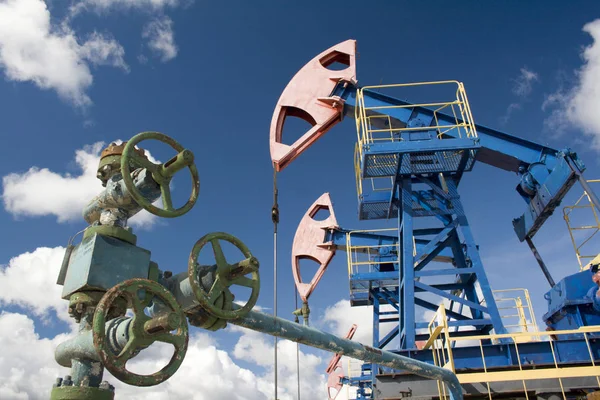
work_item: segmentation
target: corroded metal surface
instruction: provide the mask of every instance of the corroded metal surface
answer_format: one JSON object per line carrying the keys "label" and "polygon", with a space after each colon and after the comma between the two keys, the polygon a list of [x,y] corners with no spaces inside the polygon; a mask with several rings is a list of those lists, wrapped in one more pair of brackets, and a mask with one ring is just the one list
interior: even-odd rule
{"label": "corroded metal surface", "polygon": [[[277,103],[272,119],[270,129],[270,148],[271,158],[276,169],[281,170],[315,142],[342,118],[344,100],[336,96],[330,96],[334,88],[340,81],[356,83],[356,68],[355,64],[356,46],[356,40],[347,40],[326,50],[314,58],[299,71],[287,85]],[[309,123],[312,128],[292,144],[288,145],[283,143],[284,136],[283,131],[286,117],[298,117]],[[347,69],[339,70],[334,70],[326,68],[336,62],[347,65]]]}
{"label": "corroded metal surface", "polygon": [[[115,174],[120,173],[121,167],[121,156],[127,141],[117,145],[117,144],[113,142],[101,152],[101,156],[97,172],[97,178],[101,180],[103,186],[106,186],[108,180]],[[137,155],[142,158],[147,158],[143,149],[136,148]]]}
{"label": "corroded metal surface", "polygon": [[50,400],[83,400],[81,399],[90,400],[114,400],[114,388],[110,387],[105,389],[96,387],[62,385],[62,379],[61,384],[57,385],[53,388],[50,396]]}
{"label": "corroded metal surface", "polygon": [[457,377],[452,371],[423,362],[395,354],[385,350],[378,349],[332,335],[321,331],[279,318],[251,310],[246,317],[230,321],[230,323],[248,328],[256,331],[283,338],[296,342],[356,359],[404,371],[430,379],[443,381],[447,385],[453,400],[463,400],[462,389]]}
{"label": "corroded metal surface", "polygon": [[[244,243],[232,235],[221,232],[207,234],[197,241],[191,252],[188,263],[188,280],[196,299],[204,310],[215,317],[227,320],[242,317],[253,308],[257,301],[260,289],[259,263]],[[201,283],[201,277],[198,271],[199,266],[198,261],[199,254],[203,247],[210,242],[216,261],[216,271],[208,292]],[[244,306],[236,309],[231,308],[231,304],[216,304],[221,299],[233,298],[229,289],[233,285],[243,286],[251,289],[251,295]],[[241,251],[246,260],[234,264],[228,264],[219,241],[225,241],[232,244]],[[244,276],[251,273],[251,277]]]}
{"label": "corroded metal surface", "polygon": [[[122,155],[127,142],[123,142],[120,144],[116,144],[114,142],[101,151],[101,160],[106,157],[114,155]],[[134,152],[135,151],[139,156],[147,158],[144,150],[139,148],[135,148]]]}
{"label": "corroded metal surface", "polygon": [[[175,373],[183,361],[187,348],[189,337],[187,323],[182,311],[171,293],[158,283],[144,279],[131,279],[115,286],[106,293],[98,305],[94,316],[93,331],[94,346],[100,357],[105,368],[109,370],[116,378],[131,385],[140,386],[152,386],[162,383]],[[149,375],[143,375],[132,373],[126,369],[126,362],[136,355],[138,351],[149,346],[156,341],[170,343],[175,347],[175,351],[169,363],[159,371]],[[134,315],[128,328],[129,336],[127,342],[117,355],[111,347],[106,335],[106,318],[114,302],[121,297],[126,298],[134,311]],[[169,323],[176,323],[176,333],[162,329],[156,330],[157,324],[147,324],[153,319],[144,313],[144,309],[152,302],[156,302],[157,298],[162,302],[169,313],[177,315],[173,318],[167,317]],[[140,293],[144,293],[144,298],[140,300]]]}
{"label": "corroded metal surface", "polygon": [[[90,224],[98,222],[104,225],[118,226],[122,227],[126,226],[127,219],[138,213],[143,208],[138,203],[130,189],[126,185],[126,180],[122,178],[121,174],[116,174],[109,179],[104,190],[90,201],[83,210],[83,216],[86,222]],[[151,202],[156,201],[160,196],[160,186],[154,181],[150,172],[145,170],[136,170],[132,176],[128,175],[128,178],[138,194],[141,193],[146,200]]]}
{"label": "corroded metal surface", "polygon": [[[337,222],[329,193],[323,193],[311,206],[303,217],[297,229],[294,239],[292,249],[292,266],[293,274],[299,294],[303,301],[307,302],[308,298],[320,280],[333,257],[335,253],[335,248],[324,243],[325,231],[327,229],[337,227]],[[309,259],[319,263],[319,267],[316,273],[308,283],[302,281],[300,270],[300,261],[303,259]],[[320,210],[327,210],[330,214],[328,218],[322,221],[313,219]]]}
{"label": "corroded metal surface", "polygon": [[[194,162],[194,157],[191,151],[183,148],[178,142],[168,136],[158,132],[142,132],[133,137],[126,145],[121,156],[121,169],[124,185],[138,204],[152,214],[167,218],[172,218],[180,216],[191,210],[198,198],[200,182],[198,172]],[[159,208],[155,206],[139,191],[131,178],[131,172],[130,163],[150,171],[155,182],[159,185],[163,204],[165,208]],[[163,164],[154,164],[146,158],[139,156],[135,150],[135,146],[140,142],[148,139],[157,140],[167,144],[178,152],[177,156]],[[169,185],[172,177],[175,173],[186,167],[190,170],[192,181],[192,191],[188,200],[182,207],[175,209],[173,207]]]}

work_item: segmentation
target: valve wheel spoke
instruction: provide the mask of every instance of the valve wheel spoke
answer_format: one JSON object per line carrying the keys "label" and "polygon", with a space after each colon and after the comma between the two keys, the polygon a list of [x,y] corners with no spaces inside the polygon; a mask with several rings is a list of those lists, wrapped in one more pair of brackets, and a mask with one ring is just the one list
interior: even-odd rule
{"label": "valve wheel spoke", "polygon": [[211,242],[212,247],[218,269],[218,272],[225,270],[229,267],[218,239],[212,239]]}
{"label": "valve wheel spoke", "polygon": [[[200,306],[211,316],[224,320],[230,320],[245,316],[255,305],[260,291],[259,262],[254,258],[249,250],[240,240],[233,236],[222,232],[214,232],[204,236],[197,241],[192,250],[188,262],[188,278],[194,294]],[[208,292],[201,283],[199,278],[199,270],[200,266],[198,262],[200,251],[210,242],[217,267],[214,280]],[[219,241],[225,241],[231,243],[241,251],[245,259],[232,265],[228,264]],[[233,302],[234,297],[230,288],[233,284],[250,288],[252,291],[249,298],[242,307],[234,307]],[[252,278],[246,277],[247,274],[252,274]]]}
{"label": "valve wheel spoke", "polygon": [[123,367],[129,359],[131,359],[133,355],[137,349],[137,342],[136,338],[131,338],[115,359],[115,363],[117,363]]}
{"label": "valve wheel spoke", "polygon": [[179,333],[175,334],[170,333],[166,332],[168,333],[164,333],[157,335],[154,339],[155,341],[159,341],[165,343],[171,344],[178,348],[184,344],[185,342],[185,336]]}
{"label": "valve wheel spoke", "polygon": [[[180,216],[191,210],[198,198],[200,182],[196,166],[193,162],[194,158],[192,153],[188,150],[184,155],[185,160],[177,166],[172,172],[175,173],[181,169],[186,168],[191,173],[192,181],[192,191],[188,200],[181,208],[174,208],[172,198],[168,184],[172,177],[168,171],[165,172],[165,164],[155,164],[136,152],[135,146],[141,141],[149,139],[157,140],[168,145],[180,154],[186,151],[180,144],[173,139],[159,132],[142,132],[130,139],[125,146],[121,158],[121,170],[123,182],[128,191],[138,205],[153,214],[159,216],[167,218],[172,218]],[[153,180],[159,185],[164,208],[160,208],[153,205],[151,199],[146,197],[136,186],[133,181],[130,164],[139,166],[147,169],[151,173]]]}
{"label": "valve wheel spoke", "polygon": [[163,203],[163,207],[164,206],[166,210],[171,211],[173,210],[173,207],[171,193],[169,185],[169,182],[164,182],[166,183],[161,184],[160,188],[161,190],[161,195]]}
{"label": "valve wheel spoke", "polygon": [[149,171],[153,173],[157,171],[159,166],[148,159],[139,155],[139,154],[135,152],[135,151],[131,153],[130,158],[133,164],[134,164],[140,167],[148,169]]}
{"label": "valve wheel spoke", "polygon": [[236,278],[231,281],[234,284],[250,288],[254,288],[256,284],[256,281],[252,279],[245,276],[241,276]]}
{"label": "valve wheel spoke", "polygon": [[[105,293],[96,308],[92,329],[94,346],[105,368],[121,381],[135,386],[152,386],[162,383],[175,373],[181,364],[186,353],[189,334],[185,316],[173,295],[164,287],[155,281],[138,278],[134,278],[116,285]],[[172,343],[175,347],[175,352],[169,363],[161,370],[149,375],[134,374],[125,368],[128,360],[136,356],[138,351],[151,345],[157,341]],[[106,329],[107,315],[113,304],[119,298],[126,298],[129,308],[133,309],[134,314],[127,329],[128,341],[116,355],[113,348],[118,345],[112,342],[105,334]],[[149,317],[144,311],[151,301],[158,300],[175,315],[169,314],[165,325],[164,316]],[[177,333],[165,332],[152,334],[145,329],[162,329],[171,329]],[[155,321],[148,326],[147,322],[158,318],[164,319]],[[143,298],[139,297],[143,291]],[[127,323],[123,321],[118,323]]]}
{"label": "valve wheel spoke", "polygon": [[[143,323],[146,320],[150,318],[144,314],[144,309],[149,306],[155,295],[145,289],[138,286],[129,286],[122,290],[123,294],[131,301],[132,308],[134,312],[134,321],[136,319],[140,320],[144,319],[144,321],[139,321]],[[143,300],[140,296],[140,292],[144,293]],[[145,319],[142,317],[146,317]]]}
{"label": "valve wheel spoke", "polygon": [[208,302],[212,305],[214,305],[220,296],[222,295],[225,288],[223,286],[219,277],[217,274],[214,282],[209,292],[208,297]]}

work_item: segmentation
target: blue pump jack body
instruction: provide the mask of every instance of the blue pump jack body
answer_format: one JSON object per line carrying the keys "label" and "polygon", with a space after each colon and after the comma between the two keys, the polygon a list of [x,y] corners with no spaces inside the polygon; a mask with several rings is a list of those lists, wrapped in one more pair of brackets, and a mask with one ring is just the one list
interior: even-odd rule
{"label": "blue pump jack body", "polygon": [[[424,311],[436,311],[443,300],[450,304],[446,309],[448,324],[459,335],[485,335],[491,332],[506,333],[457,189],[464,173],[470,171],[477,161],[519,175],[516,192],[525,200],[525,211],[512,222],[520,242],[527,240],[531,247],[531,239],[560,203],[568,191],[578,180],[591,196],[593,204],[600,209],[600,202],[583,177],[584,164],[571,149],[557,150],[476,124],[476,137],[460,137],[450,130],[440,137],[439,132],[427,132],[428,126],[458,123],[454,116],[445,115],[368,89],[362,89],[362,100],[370,115],[382,114],[387,117],[368,120],[374,129],[422,127],[418,135],[413,131],[396,132],[398,140],[374,141],[364,144],[359,155],[360,179],[387,177],[393,182],[391,189],[359,194],[359,219],[397,219],[398,236],[373,233],[352,233],[352,246],[372,246],[383,250],[372,255],[372,268],[367,272],[350,271],[350,302],[355,306],[369,305],[373,307],[373,347],[382,349],[396,344],[395,352],[429,362],[433,362],[431,351],[418,350],[417,342],[428,339],[428,334],[417,332],[428,326]],[[499,367],[515,367],[519,361],[501,339],[497,344],[489,343],[486,348],[492,364]],[[342,81],[330,94],[344,100],[344,116],[354,118],[357,105],[357,86]],[[580,335],[567,342],[555,344],[562,349],[559,363],[577,362],[586,345]],[[482,368],[478,350],[466,347],[453,350],[457,368]],[[545,343],[530,343],[523,346],[526,358],[542,364],[552,362],[551,348]],[[325,231],[324,242],[347,252],[347,231],[335,228]],[[373,364],[362,372],[375,384],[377,375],[386,372],[386,368]],[[553,300],[550,309],[564,310],[571,303]],[[549,327],[555,319],[558,327],[567,327],[564,321],[559,323],[555,313],[549,313]],[[600,319],[598,311],[592,310],[593,318],[586,314],[583,324]],[[595,360],[600,360],[600,345],[594,341],[592,352]],[[348,381],[363,388],[365,376]],[[433,162],[423,163],[424,156]]]}

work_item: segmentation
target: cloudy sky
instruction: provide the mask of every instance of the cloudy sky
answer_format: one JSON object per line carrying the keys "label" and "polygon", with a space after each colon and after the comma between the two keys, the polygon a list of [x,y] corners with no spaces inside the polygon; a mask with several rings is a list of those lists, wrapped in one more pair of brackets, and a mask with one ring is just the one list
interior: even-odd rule
{"label": "cloudy sky", "polygon": [[[268,149],[268,128],[277,99],[294,73],[320,51],[349,38],[358,40],[358,81],[362,85],[455,79],[465,83],[476,122],[557,148],[572,147],[585,160],[589,178],[599,178],[600,110],[600,7],[596,1],[582,1],[572,8],[556,1],[420,5],[415,3],[383,1],[376,7],[356,1],[328,6],[318,2],[203,2],[195,0],[0,0],[0,166],[2,206],[0,213],[0,399],[45,399],[56,377],[67,373],[53,362],[54,347],[72,334],[73,325],[55,280],[68,238],[85,227],[80,209],[103,188],[94,176],[101,148],[112,141],[125,140],[144,130],[157,130],[170,135],[195,153],[201,182],[200,197],[193,211],[181,218],[166,221],[141,212],[132,222],[140,246],[152,251],[152,258],[162,269],[183,272],[194,241],[210,231],[225,231],[240,237],[261,261],[263,289],[257,304],[272,313],[272,172]],[[182,367],[173,378],[154,388],[132,388],[107,377],[117,388],[117,398],[271,399],[273,391],[272,338],[232,326],[213,334],[192,328],[190,346]],[[340,124],[280,175],[279,314],[290,318],[295,304],[289,256],[295,229],[307,207],[324,192],[330,191],[340,226],[349,229],[386,227],[358,222],[352,161],[355,133],[352,121]],[[548,287],[527,247],[517,240],[510,221],[523,213],[524,204],[514,191],[518,178],[481,164],[461,182],[461,195],[494,290],[529,284],[539,321],[546,309],[542,295]],[[360,326],[355,339],[370,344],[370,311],[349,308],[345,256],[337,255],[311,299],[312,325],[343,336],[353,322]],[[556,279],[577,271],[577,262],[560,212],[556,213],[534,239]],[[325,370],[330,354],[301,347],[303,398],[325,398]],[[280,341],[279,391],[281,400],[296,398],[295,344]],[[158,347],[136,361],[136,369],[151,372],[164,352]],[[189,196],[189,178],[183,176],[174,181],[174,200],[180,204]],[[148,148],[157,159],[168,160],[170,150],[151,143]],[[573,201],[581,194],[577,186],[565,202]]]}

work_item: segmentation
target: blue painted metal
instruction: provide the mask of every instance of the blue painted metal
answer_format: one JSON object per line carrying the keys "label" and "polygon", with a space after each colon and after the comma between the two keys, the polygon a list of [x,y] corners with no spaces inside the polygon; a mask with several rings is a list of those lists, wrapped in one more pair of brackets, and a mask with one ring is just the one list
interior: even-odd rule
{"label": "blue painted metal", "polygon": [[[489,333],[493,328],[498,334],[504,332],[499,313],[493,299],[492,292],[460,201],[452,175],[446,178],[447,194],[442,190],[440,182],[433,178],[421,178],[420,183],[429,187],[429,190],[413,190],[413,180],[406,178],[399,179],[401,201],[395,198],[400,235],[399,241],[401,250],[397,260],[392,260],[399,273],[395,281],[392,272],[379,272],[351,275],[350,280],[352,289],[356,283],[371,289],[371,298],[378,295],[373,290],[388,290],[392,293],[398,292],[398,303],[403,304],[399,313],[400,349],[410,349],[415,347],[416,337],[416,324],[428,322],[423,319],[423,309],[436,310],[441,300],[446,299],[463,308],[462,313],[447,309],[447,314],[453,318],[452,326],[468,326],[472,324],[471,334]],[[412,231],[412,224],[416,218],[434,216],[444,225],[440,228]],[[432,263],[440,255],[447,257],[451,268],[437,266]],[[385,242],[396,243],[391,239],[375,235],[371,240],[373,244]],[[363,245],[369,242],[366,234],[359,234],[359,243]],[[464,297],[450,293],[457,288],[465,292]],[[355,303],[365,302],[364,296],[354,298]],[[334,233],[328,236],[335,243],[339,240]],[[413,237],[418,241],[415,256],[413,245]],[[421,316],[421,320],[416,320],[417,316]]]}
{"label": "blue painted metal", "polygon": [[144,249],[115,238],[98,234],[94,234],[86,238],[73,250],[63,286],[62,299],[68,299],[74,293],[78,291],[93,290],[106,291],[122,281],[134,278],[148,278],[150,262],[150,252]]}
{"label": "blue painted metal", "polygon": [[[549,217],[578,178],[584,187],[588,188],[582,176],[585,166],[576,154],[567,149],[560,151],[476,124],[477,137],[468,139],[457,138],[455,131],[450,130],[442,140],[435,140],[437,132],[424,130],[417,134],[408,131],[396,136],[403,141],[371,144],[360,162],[365,177],[395,176],[395,168],[389,165],[397,164],[401,154],[409,153],[413,157],[433,152],[427,155],[435,165],[408,166],[406,156],[399,166],[401,172],[432,173],[453,173],[457,185],[463,173],[471,170],[476,160],[504,170],[518,173],[522,178],[516,190],[528,204],[524,214],[512,221],[518,237],[522,242],[527,237],[532,238],[545,221]],[[433,111],[423,107],[413,106],[404,108],[386,108],[385,113],[390,116],[391,125],[400,127],[421,126],[425,127],[435,124]],[[363,90],[365,107],[412,106],[407,102],[367,89]],[[344,115],[354,117],[356,102],[356,86],[341,83],[333,90],[333,94],[345,99]],[[382,210],[383,204],[374,205],[374,199],[365,199],[366,205],[359,211],[360,219],[387,218]],[[436,112],[438,124],[454,124],[456,118]],[[388,128],[390,123],[386,117],[370,121],[375,128]],[[375,160],[385,160],[387,167],[376,166]],[[452,149],[470,150],[450,156]],[[600,200],[593,194],[596,206],[600,207]],[[377,114],[377,110],[370,110],[369,114]]]}
{"label": "blue painted metal", "polygon": [[[589,363],[590,355],[583,333],[568,340],[546,341],[518,343],[518,356],[515,344],[482,344],[487,368],[504,367],[518,367],[520,361],[521,365],[532,364],[540,366],[554,366],[554,360],[551,346],[554,346],[554,353],[557,357],[556,362],[562,364]],[[481,359],[481,350],[478,346],[456,347],[452,349],[456,370],[483,370],[484,366]],[[402,350],[393,352],[426,362],[433,363],[433,356],[431,350]],[[593,358],[596,362],[600,361],[600,341],[588,333],[588,339]]]}
{"label": "blue painted metal", "polygon": [[[449,300],[450,306],[446,313],[455,336],[506,332],[504,328],[457,190],[463,174],[473,168],[476,160],[507,171],[516,172],[521,178],[515,189],[526,203],[525,213],[512,222],[520,241],[532,238],[578,179],[588,188],[582,176],[585,167],[577,155],[568,149],[561,151],[497,131],[481,125],[476,125],[477,137],[460,139],[453,130],[440,139],[435,130],[426,128],[435,124],[433,111],[373,91],[363,90],[365,107],[384,107],[386,118],[376,118],[369,121],[375,129],[422,126],[424,130],[393,133],[399,141],[367,143],[361,150],[360,169],[362,179],[389,177],[393,183],[391,189],[363,193],[359,198],[359,219],[398,219],[398,237],[367,233],[352,233],[352,246],[389,246],[373,256],[371,272],[350,273],[350,297],[352,306],[373,305],[373,346],[383,348],[398,340],[396,352],[433,363],[431,351],[416,351],[416,341],[428,339],[429,334],[417,334],[417,330],[427,327],[427,321],[422,318],[423,310],[436,311],[441,299]],[[549,309],[555,325],[566,330],[591,323],[600,324],[600,315],[593,309],[591,299],[581,300],[586,294],[577,292],[578,306],[568,318],[557,318],[574,305],[559,301],[554,293]],[[520,364],[514,345],[501,340],[501,344],[485,344],[487,367],[514,367]],[[520,363],[551,364],[555,361],[549,343],[524,343],[519,345]],[[582,334],[555,343],[563,363],[589,360]],[[454,348],[457,369],[481,369],[481,351],[478,346]],[[332,94],[345,100],[344,115],[355,117],[356,87],[345,83],[336,87]],[[332,243],[338,250],[346,250],[346,231],[333,229],[326,232],[324,242]],[[437,113],[437,125],[454,125],[456,118]],[[377,365],[370,365],[371,383],[375,383],[375,376],[387,368]],[[450,259],[449,267],[431,266],[441,257]],[[600,344],[593,342],[594,359],[600,359]],[[439,223],[427,226],[430,217],[435,217]],[[572,293],[572,279],[565,278]],[[371,109],[367,115],[375,115],[380,111]],[[401,108],[388,108],[394,105],[410,106]],[[394,310],[384,312],[383,305]],[[350,382],[357,384],[364,382],[360,379]],[[569,326],[564,320],[576,321]],[[460,326],[469,329],[457,331]]]}
{"label": "blue painted metal", "polygon": [[[594,296],[599,287],[591,281],[591,275],[589,271],[583,271],[564,278],[560,281],[549,291],[544,296],[548,303],[548,312],[542,317],[550,329],[555,330],[575,330],[583,326],[587,326],[600,325],[600,312],[594,308]],[[575,338],[582,335],[567,335],[568,338]]]}

